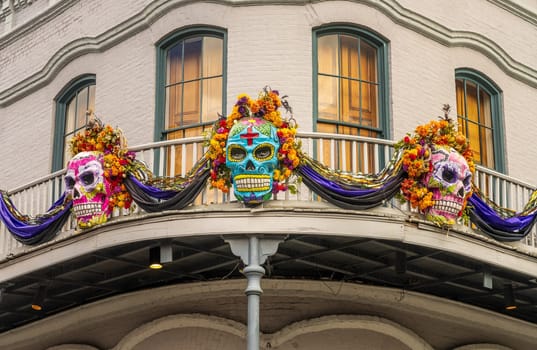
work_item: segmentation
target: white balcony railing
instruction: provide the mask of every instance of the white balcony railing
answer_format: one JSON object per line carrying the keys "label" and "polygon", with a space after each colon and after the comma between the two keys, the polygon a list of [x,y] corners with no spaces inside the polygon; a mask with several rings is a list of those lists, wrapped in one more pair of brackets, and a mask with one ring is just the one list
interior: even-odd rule
{"label": "white balcony railing", "polygon": [[[356,136],[302,132],[298,134],[304,152],[332,168],[348,171],[367,173],[377,173],[389,162],[393,153],[393,141]],[[143,161],[153,172],[155,176],[165,176],[184,175],[205,151],[202,136],[147,144],[129,148],[137,153],[137,159]],[[482,167],[477,167],[475,182],[494,202],[501,206],[520,211],[528,201],[535,187],[531,185]],[[62,170],[23,186],[13,189],[8,192],[14,204],[22,213],[33,215],[46,212],[48,208],[64,191],[63,178],[64,171]],[[0,261],[24,250],[23,246],[13,238],[4,225],[0,222]],[[195,204],[207,205],[227,202],[233,198],[218,191],[207,187],[200,195]],[[297,194],[290,194],[289,191],[279,195],[276,199],[283,200],[318,201],[319,199],[306,186],[302,185]],[[521,243],[533,248],[537,247],[537,231],[535,226],[532,231]],[[69,220],[63,228],[61,235],[63,239],[73,234],[73,220]],[[140,209],[126,211],[115,211],[113,217],[139,214]],[[400,207],[395,200],[390,205],[409,211],[408,205]]]}

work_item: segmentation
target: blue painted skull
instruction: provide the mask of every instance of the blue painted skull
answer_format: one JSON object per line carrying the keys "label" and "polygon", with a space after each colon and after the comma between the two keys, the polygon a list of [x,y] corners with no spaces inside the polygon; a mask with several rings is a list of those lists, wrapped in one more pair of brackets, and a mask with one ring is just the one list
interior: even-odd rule
{"label": "blue painted skull", "polygon": [[247,204],[257,204],[271,198],[273,183],[273,173],[278,164],[278,158],[277,156],[280,145],[276,129],[273,124],[261,118],[253,117],[251,118],[241,118],[230,130],[226,147],[226,165],[231,171],[231,175],[234,189],[234,193],[238,200],[242,201]]}

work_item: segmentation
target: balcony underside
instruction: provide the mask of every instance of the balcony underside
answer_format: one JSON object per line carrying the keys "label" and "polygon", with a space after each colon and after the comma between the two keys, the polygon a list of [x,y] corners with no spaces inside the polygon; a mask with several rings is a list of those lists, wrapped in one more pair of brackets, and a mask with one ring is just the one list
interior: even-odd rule
{"label": "balcony underside", "polygon": [[[272,201],[261,207],[250,209],[237,203],[207,206],[195,206],[183,211],[133,215],[128,217],[116,218],[106,225],[75,235],[67,231],[52,242],[35,248],[24,247],[13,258],[2,263],[2,284],[6,287],[0,315],[0,331],[4,332],[69,309],[120,294],[160,286],[243,278],[240,271],[243,265],[240,259],[233,255],[225,238],[240,235],[276,235],[285,239],[274,256],[270,257],[265,265],[267,278],[333,281],[349,284],[381,286],[432,295],[473,305],[537,324],[537,266],[531,252],[516,250],[524,248],[498,243],[461,226],[449,231],[442,230],[400,210],[383,207],[360,212],[344,210],[319,202]],[[148,249],[167,239],[172,243],[174,260],[159,271],[147,269]],[[48,285],[44,310],[36,313],[29,307],[39,285]],[[513,285],[518,306],[516,310],[504,311],[504,288],[507,283]],[[484,274],[492,277],[492,288],[484,287]]]}
{"label": "balcony underside", "polygon": [[[360,339],[361,349],[368,349],[361,344],[370,338],[372,333],[385,336],[382,348],[396,349],[457,349],[464,344],[502,344],[511,349],[532,349],[537,340],[536,325],[450,300],[398,289],[327,280],[313,281],[308,280],[264,279],[263,284],[264,293],[261,304],[261,339],[263,345],[270,343],[270,348],[295,349],[291,344],[312,334],[323,335],[317,342],[316,349],[326,349],[330,343],[330,335],[343,336],[347,330]],[[178,284],[142,290],[119,295],[73,309],[4,333],[0,340],[0,347],[12,350],[43,349],[60,344],[92,344],[89,348],[68,346],[67,349],[138,349],[137,344],[144,343],[147,349],[160,334],[175,340],[175,345],[166,348],[192,348],[208,341],[203,338],[189,345],[187,340],[204,331],[206,337],[214,336],[214,331],[227,333],[227,337],[238,338],[244,343],[247,305],[243,291],[246,284],[244,280],[228,280]],[[234,349],[238,348],[219,344],[217,349]],[[350,340],[337,339],[336,343],[341,346]],[[476,349],[508,349],[490,346]]]}

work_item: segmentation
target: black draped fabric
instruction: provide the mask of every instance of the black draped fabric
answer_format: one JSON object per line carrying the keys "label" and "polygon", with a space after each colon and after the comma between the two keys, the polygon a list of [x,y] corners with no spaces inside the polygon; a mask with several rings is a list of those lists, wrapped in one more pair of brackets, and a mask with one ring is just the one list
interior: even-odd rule
{"label": "black draped fabric", "polygon": [[150,188],[142,183],[132,175],[127,176],[125,180],[125,185],[128,191],[137,205],[148,212],[158,212],[166,210],[178,210],[184,208],[194,201],[205,186],[210,173],[209,168],[203,168],[193,177],[181,184],[180,189],[175,190],[176,193],[171,195],[169,189],[161,192],[166,192],[166,196],[159,196],[154,193],[159,190],[153,187]]}

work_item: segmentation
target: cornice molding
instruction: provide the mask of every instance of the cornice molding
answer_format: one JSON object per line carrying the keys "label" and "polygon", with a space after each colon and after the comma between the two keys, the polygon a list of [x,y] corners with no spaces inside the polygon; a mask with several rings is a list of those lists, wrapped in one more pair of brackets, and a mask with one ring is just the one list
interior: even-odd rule
{"label": "cornice molding", "polygon": [[486,0],[491,3],[501,8],[522,19],[535,26],[537,26],[537,13],[534,12],[510,0]]}
{"label": "cornice molding", "polygon": [[52,19],[55,18],[81,0],[60,0],[52,5],[44,11],[38,14],[30,20],[16,27],[12,30],[0,36],[0,50],[4,49],[7,46],[15,41],[20,39],[24,36],[34,32]]}
{"label": "cornice molding", "polygon": [[[83,55],[104,51],[120,42],[125,40],[148,28],[161,17],[173,9],[195,3],[191,0],[158,0],[151,3],[142,10],[130,18],[107,30],[98,36],[81,38],[68,43],[56,52],[40,70],[8,88],[0,92],[0,107],[4,107],[16,101],[34,91],[50,83],[63,67],[73,60]],[[465,31],[454,31],[415,12],[403,7],[395,0],[349,0],[350,2],[359,3],[376,9],[388,17],[395,23],[414,31],[447,47],[465,47],[470,48],[484,55],[490,59],[508,75],[530,86],[537,88],[537,70],[513,59],[505,50],[489,38],[477,33]],[[66,0],[60,2],[38,17],[37,21],[23,25],[7,35],[0,38],[0,50],[12,42],[20,39],[59,14],[80,0]],[[323,0],[306,1],[302,0],[280,1],[256,0],[213,0],[204,2],[228,6],[297,5],[311,5],[327,1]]]}

